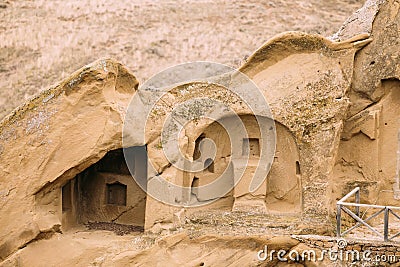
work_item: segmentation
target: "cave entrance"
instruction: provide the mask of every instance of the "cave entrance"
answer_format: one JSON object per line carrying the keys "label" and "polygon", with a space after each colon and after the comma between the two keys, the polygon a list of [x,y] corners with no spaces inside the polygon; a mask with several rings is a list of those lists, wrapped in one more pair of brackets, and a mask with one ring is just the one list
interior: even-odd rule
{"label": "cave entrance", "polygon": [[62,200],[62,227],[66,229],[80,224],[84,224],[92,222],[101,222],[114,223],[144,227],[145,220],[146,194],[138,184],[136,180],[145,188],[147,181],[147,151],[145,146],[133,147],[124,150],[127,157],[126,162],[123,149],[119,149],[108,152],[102,159],[77,175],[76,177],[64,184],[61,190]]}

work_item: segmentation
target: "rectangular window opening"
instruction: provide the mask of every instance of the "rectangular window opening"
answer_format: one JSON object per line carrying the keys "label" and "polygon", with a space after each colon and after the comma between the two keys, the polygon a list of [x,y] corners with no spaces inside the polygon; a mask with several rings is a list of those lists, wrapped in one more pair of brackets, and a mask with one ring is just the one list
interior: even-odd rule
{"label": "rectangular window opening", "polygon": [[244,156],[249,155],[249,157],[259,157],[260,155],[260,150],[259,139],[257,138],[244,138],[243,140],[243,144],[242,151],[243,151],[242,155]]}
{"label": "rectangular window opening", "polygon": [[112,184],[107,184],[107,204],[113,205],[126,206],[127,192],[127,186],[123,184],[117,182]]}

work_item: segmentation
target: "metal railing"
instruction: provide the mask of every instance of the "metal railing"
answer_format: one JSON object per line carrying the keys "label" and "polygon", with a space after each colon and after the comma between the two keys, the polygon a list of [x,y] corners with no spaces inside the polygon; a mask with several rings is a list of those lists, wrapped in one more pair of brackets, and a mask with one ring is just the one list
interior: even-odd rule
{"label": "metal railing", "polygon": [[[374,233],[380,237],[385,241],[393,241],[394,238],[400,236],[400,232],[397,233],[389,237],[389,219],[390,213],[400,221],[400,216],[393,211],[400,211],[400,207],[363,204],[360,203],[360,187],[357,187],[337,202],[337,236],[338,238],[342,237],[356,228],[361,226],[365,226]],[[384,212],[384,227],[383,234],[373,227],[367,223],[369,221],[376,217]],[[356,224],[348,229],[342,232],[341,230],[342,226],[341,219],[342,221],[342,211],[347,214],[355,220]],[[374,213],[366,219],[362,219],[360,216],[360,207],[372,209],[378,209],[378,211]],[[355,203],[347,202],[348,199],[354,195],[355,197]],[[350,207],[354,207],[355,211],[354,212],[350,210]]]}

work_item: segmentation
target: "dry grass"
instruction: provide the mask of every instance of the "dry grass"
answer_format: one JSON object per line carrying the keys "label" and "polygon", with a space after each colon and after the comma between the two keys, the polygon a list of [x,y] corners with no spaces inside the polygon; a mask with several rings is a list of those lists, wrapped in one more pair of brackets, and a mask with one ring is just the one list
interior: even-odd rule
{"label": "dry grass", "polygon": [[123,0],[118,1],[102,0],[71,0],[67,1],[55,0],[7,0],[0,10],[0,119],[28,98],[67,76],[76,69],[101,57],[112,57],[127,65],[138,77],[142,81],[166,67],[184,62],[198,60],[208,60],[238,66],[242,60],[269,38],[278,33],[289,30],[298,30],[326,35],[332,34],[350,14],[362,5],[363,0],[308,0],[286,1],[282,0],[262,1],[249,0],[245,1],[209,1],[203,0],[199,1]]}

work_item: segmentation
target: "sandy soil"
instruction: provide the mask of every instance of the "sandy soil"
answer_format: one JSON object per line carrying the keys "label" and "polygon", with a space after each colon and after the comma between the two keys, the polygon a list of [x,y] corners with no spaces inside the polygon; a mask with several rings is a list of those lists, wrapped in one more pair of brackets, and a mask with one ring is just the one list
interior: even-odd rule
{"label": "sandy soil", "polygon": [[275,34],[290,30],[318,33],[328,36],[335,32],[349,15],[363,4],[364,0],[297,0],[289,1],[281,0],[261,1],[249,0],[245,1],[175,0],[164,1],[158,0],[122,0],[118,1],[102,0],[71,0],[67,1],[55,0],[0,0],[0,119],[17,106],[41,90],[47,88],[82,66],[102,57],[113,57],[128,66],[142,82],[148,77],[169,66],[189,61],[208,60],[235,66],[240,65],[241,61]]}

